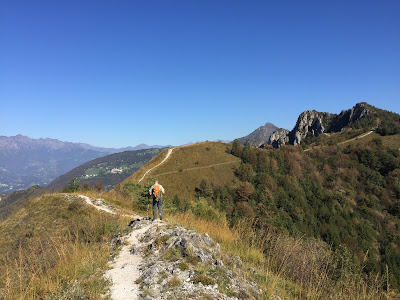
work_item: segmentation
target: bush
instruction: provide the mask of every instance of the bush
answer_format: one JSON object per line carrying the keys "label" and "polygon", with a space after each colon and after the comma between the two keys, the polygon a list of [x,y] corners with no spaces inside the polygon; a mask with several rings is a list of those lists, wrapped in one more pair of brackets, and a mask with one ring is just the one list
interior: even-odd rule
{"label": "bush", "polygon": [[63,192],[66,193],[73,193],[78,191],[80,187],[80,184],[78,179],[77,178],[73,178],[68,185],[64,187]]}

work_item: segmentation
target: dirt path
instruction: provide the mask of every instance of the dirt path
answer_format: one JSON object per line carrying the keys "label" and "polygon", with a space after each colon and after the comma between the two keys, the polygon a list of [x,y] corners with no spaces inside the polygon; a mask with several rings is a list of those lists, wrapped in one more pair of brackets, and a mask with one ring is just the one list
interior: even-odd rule
{"label": "dirt path", "polygon": [[168,159],[174,149],[175,148],[171,148],[169,149],[168,149],[166,157],[158,164],[155,166],[146,171],[142,177],[138,182],[139,183],[143,180],[148,173],[162,164]]}
{"label": "dirt path", "polygon": [[[110,289],[111,293],[111,299],[118,300],[126,300],[139,299],[139,286],[136,282],[140,275],[138,267],[142,261],[142,257],[139,255],[131,253],[131,249],[136,247],[139,243],[138,237],[152,226],[155,226],[151,223],[149,224],[131,232],[131,233],[123,237],[124,245],[117,256],[111,264],[111,269],[105,272],[105,277],[111,279],[112,285]],[[79,197],[83,198],[86,202],[88,204],[94,207],[98,210],[112,214],[128,217],[134,219],[142,218],[137,215],[132,215],[122,214],[112,209],[103,203],[98,204],[93,202],[91,198],[87,196],[81,195]]]}
{"label": "dirt path", "polygon": [[110,208],[106,205],[104,203],[98,204],[93,203],[91,198],[87,196],[81,195],[78,196],[82,198],[83,198],[87,204],[91,205],[92,206],[98,210],[103,211],[104,211],[111,214],[118,215],[131,218],[140,218],[140,216],[136,215],[129,215],[120,213]]}
{"label": "dirt path", "polygon": [[364,137],[369,135],[370,134],[374,132],[375,131],[370,131],[366,133],[351,139],[344,141],[339,143],[339,145],[353,141]]}
{"label": "dirt path", "polygon": [[213,164],[205,166],[189,168],[180,170],[178,171],[173,171],[162,173],[156,174],[156,176],[166,175],[171,174],[179,173],[184,171],[188,171],[201,169],[214,167],[217,166],[241,162],[241,160],[236,160],[232,161],[226,162],[221,163]]}
{"label": "dirt path", "polygon": [[122,248],[118,256],[116,257],[111,266],[112,268],[106,272],[106,276],[112,280],[113,284],[111,288],[111,298],[115,300],[126,300],[139,299],[139,285],[135,282],[140,276],[138,267],[142,261],[142,256],[131,252],[131,249],[135,249],[139,243],[139,236],[148,230],[153,224],[149,224],[139,229],[132,231],[124,240],[125,244]]}
{"label": "dirt path", "polygon": [[[358,139],[363,138],[374,132],[375,131],[370,131],[361,135],[357,136],[354,138],[338,143],[338,145],[341,145]],[[312,148],[307,148],[309,149],[305,149],[304,152],[307,152],[312,150]],[[329,136],[328,133],[327,135]],[[325,147],[324,145],[323,147]]]}

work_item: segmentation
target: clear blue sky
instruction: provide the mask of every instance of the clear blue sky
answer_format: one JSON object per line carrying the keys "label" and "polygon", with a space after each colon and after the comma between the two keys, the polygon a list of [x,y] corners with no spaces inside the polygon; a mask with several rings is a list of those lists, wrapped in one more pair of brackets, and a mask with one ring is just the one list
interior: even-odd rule
{"label": "clear blue sky", "polygon": [[268,121],[282,128],[292,129],[300,112],[311,109],[336,113],[351,107],[358,102],[365,101],[377,107],[400,113],[400,1],[319,1],[210,1],[204,0],[80,1],[34,1],[2,0],[0,6],[0,135],[23,134],[34,138],[47,137],[108,147],[134,146],[140,143],[153,144],[180,144],[205,140],[230,139],[246,135]]}

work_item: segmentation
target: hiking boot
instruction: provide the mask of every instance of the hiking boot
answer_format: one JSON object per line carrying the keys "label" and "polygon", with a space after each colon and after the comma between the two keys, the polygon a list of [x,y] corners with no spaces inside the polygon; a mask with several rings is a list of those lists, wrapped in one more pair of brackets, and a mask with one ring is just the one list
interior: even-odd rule
{"label": "hiking boot", "polygon": [[162,216],[160,216],[160,220],[162,220]]}

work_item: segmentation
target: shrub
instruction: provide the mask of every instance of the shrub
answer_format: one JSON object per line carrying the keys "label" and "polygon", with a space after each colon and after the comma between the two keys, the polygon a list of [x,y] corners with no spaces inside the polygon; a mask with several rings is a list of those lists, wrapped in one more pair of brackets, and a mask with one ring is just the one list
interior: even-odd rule
{"label": "shrub", "polygon": [[200,282],[204,285],[214,285],[215,283],[214,279],[203,274],[200,274],[191,279],[191,281],[195,284],[196,284]]}

